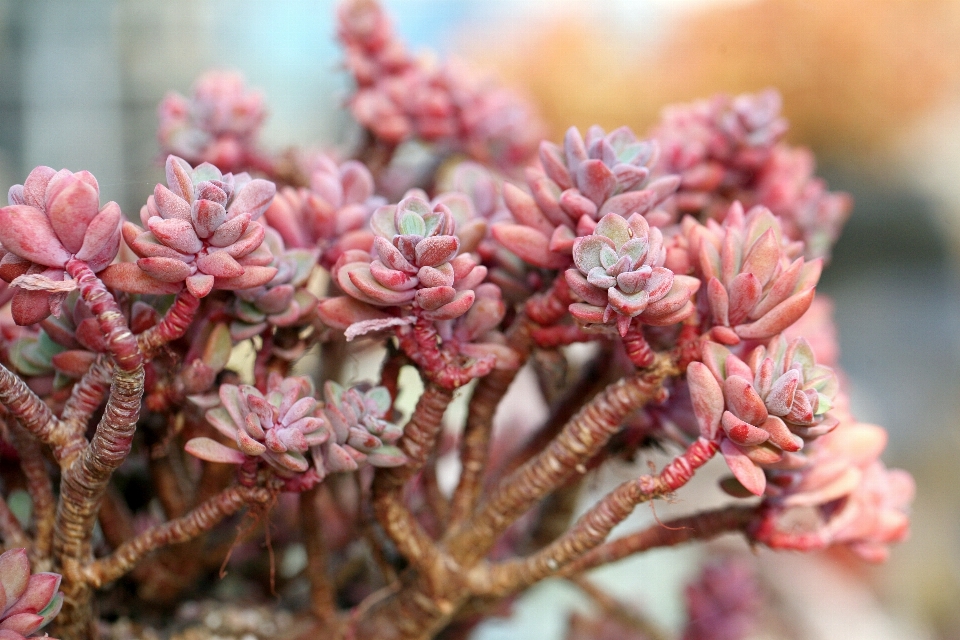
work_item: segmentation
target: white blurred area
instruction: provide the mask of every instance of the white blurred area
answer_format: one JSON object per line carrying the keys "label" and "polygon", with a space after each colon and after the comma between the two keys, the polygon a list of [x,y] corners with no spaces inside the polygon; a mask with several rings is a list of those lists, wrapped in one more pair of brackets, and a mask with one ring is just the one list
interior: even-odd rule
{"label": "white blurred area", "polygon": [[[853,384],[854,409],[862,419],[880,423],[892,432],[887,462],[914,472],[919,486],[912,540],[894,551],[890,566],[858,576],[821,561],[761,554],[764,574],[788,576],[789,592],[776,594],[798,616],[796,640],[960,639],[960,464],[960,430],[955,417],[960,411],[960,294],[954,269],[960,249],[960,90],[954,77],[944,99],[909,125],[882,157],[852,149],[823,168],[833,188],[852,192],[859,204],[820,289],[835,298],[843,364]],[[335,40],[333,0],[0,0],[0,188],[5,190],[38,165],[90,170],[99,180],[103,200],[117,200],[127,216],[135,216],[161,175],[155,136],[157,104],[169,89],[187,93],[194,78],[209,67],[235,68],[264,93],[270,111],[263,142],[271,148],[349,145],[357,130],[340,108],[348,89]],[[750,5],[746,0],[385,0],[412,49],[471,54],[484,64],[483,46],[496,55],[561,14],[581,23],[606,25],[612,57],[659,47],[664,29],[694,9]],[[638,585],[636,606],[661,612],[663,624],[676,628],[682,613],[661,603],[664,592],[675,605],[680,583],[694,571],[700,552],[684,550],[650,555],[606,572],[610,588]],[[483,639],[555,638],[544,625],[563,623],[563,611],[582,606],[582,595],[553,583],[539,587],[517,605],[517,626],[491,621],[476,636]],[[684,501],[665,510],[677,514],[694,505]],[[960,59],[960,47],[939,54]],[[649,510],[636,518],[648,524]]]}

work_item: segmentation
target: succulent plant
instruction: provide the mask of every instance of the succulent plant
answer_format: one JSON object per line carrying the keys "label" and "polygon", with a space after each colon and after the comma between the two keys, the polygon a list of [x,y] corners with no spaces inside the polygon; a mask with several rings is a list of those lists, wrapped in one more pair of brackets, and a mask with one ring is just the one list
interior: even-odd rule
{"label": "succulent plant", "polygon": [[473,289],[483,281],[487,271],[470,254],[460,253],[461,245],[454,216],[446,205],[439,203],[432,207],[421,197],[413,195],[403,199],[399,204],[378,208],[370,222],[376,236],[373,249],[375,256],[361,251],[347,251],[334,268],[334,276],[342,289],[351,297],[374,306],[415,306],[422,317],[434,320],[447,320],[463,315],[472,306],[475,296]]}
{"label": "succulent plant", "polygon": [[310,464],[305,455],[311,447],[326,441],[332,434],[322,418],[315,415],[318,404],[314,396],[313,382],[307,377],[284,377],[272,372],[267,381],[266,394],[249,385],[221,385],[219,389],[220,406],[207,411],[206,418],[218,431],[236,444],[237,450],[205,437],[194,438],[187,443],[186,450],[193,455],[208,461],[242,464],[249,458],[260,458],[282,475],[306,472]]}
{"label": "succulent plant", "polygon": [[764,207],[755,207],[745,216],[740,202],[734,202],[721,225],[710,219],[704,227],[689,217],[684,220],[684,229],[698,266],[697,272],[707,284],[701,295],[704,317],[709,320],[711,338],[728,345],[738,344],[741,339],[766,340],[780,333],[799,319],[808,309],[814,298],[815,288],[822,269],[822,259],[806,262],[803,257],[792,259],[801,249],[797,244],[789,242],[782,231],[779,219]]}
{"label": "succulent plant", "polygon": [[667,325],[681,321],[695,310],[690,298],[699,288],[700,280],[684,275],[677,276],[663,265],[666,254],[660,229],[651,228],[644,217],[634,213],[628,220],[616,213],[608,213],[601,219],[591,235],[577,238],[573,248],[574,268],[566,270],[565,276],[571,290],[585,301],[570,305],[570,313],[584,324],[606,324],[615,321],[621,335],[625,335],[634,319],[650,325]]}
{"label": "succulent plant", "polygon": [[276,276],[276,267],[267,266],[274,258],[265,249],[258,252],[264,237],[264,227],[256,221],[271,203],[276,190],[272,182],[251,178],[246,174],[223,174],[213,165],[205,163],[193,168],[180,158],[169,156],[166,162],[167,187],[158,184],[141,211],[141,220],[146,230],[130,222],[123,224],[124,241],[139,258],[135,263],[120,263],[107,269],[101,277],[109,285],[132,293],[168,293],[178,291],[183,283],[192,295],[202,299],[214,289],[238,290],[262,286]]}
{"label": "succulent plant", "polygon": [[59,613],[63,600],[63,593],[58,591],[62,577],[55,573],[35,573],[31,575],[30,564],[25,548],[9,549],[0,556],[0,640],[20,640],[36,632],[48,623]]}
{"label": "succulent plant", "polygon": [[[886,432],[876,425],[861,423],[851,418],[844,419],[836,429],[813,443],[807,455],[807,464],[798,469],[778,470],[771,471],[767,502],[779,515],[788,517],[792,508],[815,508],[819,518],[813,534],[818,537],[820,546],[843,544],[868,561],[878,562],[887,559],[890,544],[904,540],[909,530],[908,508],[915,491],[914,482],[908,473],[898,469],[887,469],[879,458],[887,442]],[[760,540],[771,539],[776,529],[760,529]]]}
{"label": "succulent plant", "polygon": [[767,207],[780,218],[787,237],[804,242],[804,252],[807,258],[829,258],[831,248],[836,241],[852,209],[852,200],[848,194],[828,191],[824,180],[814,175],[815,163],[812,152],[805,148],[794,148],[782,144],[775,147],[769,159],[757,177],[756,184],[753,189],[756,201]]}
{"label": "succulent plant", "polygon": [[364,463],[378,467],[395,467],[406,463],[406,457],[394,444],[403,434],[403,429],[384,419],[391,409],[392,401],[390,394],[384,387],[372,387],[358,386],[347,389],[329,380],[324,387],[324,404],[320,412],[332,437],[311,447],[311,453],[315,469],[321,478],[331,473],[337,473],[357,470]]}
{"label": "succulent plant", "polygon": [[699,577],[684,588],[688,622],[682,636],[682,640],[736,640],[748,637],[756,625],[762,602],[757,578],[746,562],[732,556],[709,563],[702,571]]}
{"label": "succulent plant", "polygon": [[608,134],[595,125],[588,132],[585,140],[574,126],[568,130],[563,148],[548,142],[541,143],[540,159],[543,170],[531,169],[527,171],[527,180],[532,196],[509,184],[504,184],[504,198],[517,224],[497,224],[492,231],[496,239],[530,264],[549,269],[567,267],[575,238],[591,234],[599,219],[611,212],[626,217],[634,213],[650,216],[656,227],[668,223],[670,218],[661,213],[652,214],[655,207],[676,189],[679,180],[671,175],[649,182],[650,167],[657,155],[657,143],[638,140],[629,128],[622,127]]}
{"label": "succulent plant", "polygon": [[163,151],[183,158],[192,164],[208,162],[227,172],[237,171],[248,165],[255,152],[258,133],[266,114],[261,93],[247,90],[243,77],[239,73],[228,71],[210,71],[196,80],[190,99],[174,92],[167,95],[158,108],[159,119],[158,140]]}
{"label": "succulent plant", "polygon": [[375,195],[373,177],[364,165],[356,161],[347,161],[339,165],[327,154],[319,154],[311,161],[310,189],[287,187],[281,190],[264,214],[265,221],[279,233],[287,247],[299,249],[321,248],[323,263],[328,266],[334,264],[343,251],[350,249],[370,249],[372,237],[366,226],[374,210],[385,203],[383,198]]}
{"label": "succulent plant", "polygon": [[753,350],[745,362],[721,345],[708,341],[702,346],[703,362],[690,363],[687,374],[693,406],[702,436],[711,440],[720,439],[721,451],[738,481],[752,494],[761,495],[767,485],[763,468],[796,468],[805,465],[803,457],[792,455],[804,448],[805,443],[825,434],[834,428],[838,421],[827,413],[838,390],[837,378],[830,368],[817,364],[813,353],[806,341],[801,338],[788,343],[781,337],[770,344],[769,348],[761,346]]}
{"label": "succulent plant", "polygon": [[747,186],[755,177],[769,157],[773,148],[786,132],[788,123],[780,116],[781,100],[777,91],[769,90],[755,94],[745,94],[734,97],[720,94],[710,99],[665,108],[661,122],[651,133],[661,146],[661,154],[656,165],[657,172],[664,175],[679,174],[681,182],[676,195],[669,204],[682,212],[718,217],[735,196],[736,190]]}
{"label": "succulent plant", "polygon": [[233,340],[240,341],[261,333],[268,326],[283,327],[299,325],[312,315],[318,299],[305,288],[317,259],[317,250],[296,249],[286,250],[280,237],[272,228],[266,228],[265,244],[275,258],[270,265],[278,269],[276,274],[266,285],[237,291],[231,305],[230,312],[236,319],[229,325]]}
{"label": "succulent plant", "polygon": [[99,204],[99,186],[93,175],[86,171],[74,173],[64,169],[58,172],[49,167],[41,166],[31,171],[23,185],[13,185],[8,194],[9,206],[0,208],[0,242],[3,248],[0,263],[0,278],[16,285],[11,308],[14,321],[23,326],[38,322],[51,314],[59,315],[62,302],[70,287],[58,285],[66,278],[64,266],[72,257],[83,261],[97,274],[111,263],[119,251],[121,212],[116,202],[109,202],[101,208]]}

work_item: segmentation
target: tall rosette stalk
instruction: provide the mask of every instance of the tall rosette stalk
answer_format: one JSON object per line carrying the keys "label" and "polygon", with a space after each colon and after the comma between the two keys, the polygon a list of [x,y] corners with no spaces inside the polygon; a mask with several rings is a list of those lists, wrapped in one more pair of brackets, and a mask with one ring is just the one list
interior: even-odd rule
{"label": "tall rosette stalk", "polygon": [[671,221],[665,212],[655,212],[655,207],[676,190],[679,179],[670,175],[651,182],[649,177],[658,152],[656,143],[638,140],[630,128],[622,127],[607,134],[597,125],[588,130],[585,140],[574,126],[567,131],[563,148],[546,141],[541,143],[539,154],[542,169],[528,169],[526,179],[531,195],[510,184],[504,184],[504,199],[517,224],[497,224],[492,232],[498,241],[528,263],[542,268],[555,269],[568,267],[575,238],[591,234],[599,219],[610,212],[626,217],[634,213],[646,216],[654,226],[663,226]]}
{"label": "tall rosette stalk", "polygon": [[201,459],[216,462],[243,464],[252,459],[260,459],[283,478],[305,473],[310,466],[306,455],[310,448],[328,440],[331,433],[323,418],[316,416],[317,402],[312,381],[307,377],[283,377],[275,373],[270,373],[265,393],[250,385],[221,385],[219,389],[220,406],[206,411],[206,420],[237,448],[232,448],[208,437],[193,438],[186,444],[186,451]]}
{"label": "tall rosette stalk", "polygon": [[93,175],[86,171],[74,172],[64,169],[59,172],[43,165],[30,172],[24,184],[11,187],[8,196],[9,206],[0,208],[0,238],[2,257],[0,261],[0,277],[15,288],[10,309],[15,322],[21,325],[35,324],[52,314],[59,315],[65,295],[76,287],[64,271],[71,258],[85,263],[93,273],[100,273],[113,261],[119,251],[122,214],[116,202],[109,202],[101,208],[99,204],[99,186]]}
{"label": "tall rosette stalk", "polygon": [[259,132],[266,115],[262,94],[258,91],[248,90],[242,76],[236,72],[218,70],[205,73],[196,80],[190,98],[174,92],[169,93],[159,105],[158,112],[160,123],[157,136],[162,152],[184,158],[190,164],[211,163],[224,172],[235,172],[250,168],[263,169],[264,161],[256,146]]}
{"label": "tall rosette stalk", "polygon": [[277,232],[267,227],[264,243],[274,258],[270,265],[278,270],[276,274],[268,283],[258,287],[236,291],[228,312],[235,318],[230,325],[230,334],[234,340],[239,341],[258,335],[269,327],[293,327],[306,323],[312,315],[319,300],[305,288],[317,261],[318,250],[296,249],[287,250]]}
{"label": "tall rosette stalk", "polygon": [[764,207],[754,207],[746,216],[739,202],[733,202],[722,224],[709,219],[704,227],[689,217],[684,219],[683,226],[696,273],[706,284],[700,295],[700,305],[705,328],[712,340],[732,346],[743,340],[767,340],[779,334],[799,319],[810,308],[822,268],[822,259],[807,261],[802,257],[793,258],[801,251],[799,243],[789,241],[782,230],[780,220]]}
{"label": "tall rosette stalk", "polygon": [[739,483],[751,493],[761,496],[766,488],[765,469],[800,468],[806,463],[803,456],[796,455],[809,442],[831,431],[839,421],[828,414],[838,390],[838,380],[830,368],[816,363],[815,356],[804,339],[788,342],[780,336],[767,347],[760,346],[753,350],[745,362],[722,345],[707,341],[702,346],[703,361],[691,363],[686,371],[693,407],[702,437],[720,442],[720,450]]}
{"label": "tall rosette stalk", "polygon": [[[879,458],[887,442],[886,432],[880,427],[851,420],[844,421],[832,432],[811,445],[806,464],[798,469],[769,471],[771,484],[765,503],[767,511],[753,534],[757,540],[772,547],[811,550],[834,545],[845,545],[866,561],[881,562],[887,559],[890,545],[905,540],[909,532],[908,510],[915,492],[914,479],[905,471],[887,468]],[[782,521],[801,511],[807,518],[793,518],[790,526],[783,526]]]}
{"label": "tall rosette stalk", "polygon": [[362,385],[346,388],[329,380],[324,387],[325,402],[319,412],[331,434],[330,438],[312,447],[310,453],[317,473],[322,480],[329,474],[355,471],[364,465],[379,467],[394,467],[406,464],[407,458],[395,444],[403,434],[403,429],[385,419],[392,407],[392,398],[385,387]]}
{"label": "tall rosette stalk", "polygon": [[59,612],[63,602],[64,594],[58,591],[61,580],[60,574],[45,572],[31,574],[30,564],[26,549],[19,548],[6,551],[0,555],[0,640],[22,640],[38,631],[52,620]]}
{"label": "tall rosette stalk", "polygon": [[320,249],[322,263],[330,268],[345,251],[351,249],[369,250],[374,238],[366,227],[373,212],[385,203],[383,198],[375,195],[374,178],[363,164],[353,160],[338,164],[327,154],[320,154],[311,162],[315,169],[310,174],[310,188],[282,188],[264,214],[264,220],[279,233],[287,247],[294,249]]}
{"label": "tall rosette stalk", "polygon": [[275,193],[274,183],[260,179],[252,179],[246,174],[224,174],[212,164],[205,163],[193,168],[184,160],[171,155],[166,160],[167,187],[158,183],[141,212],[141,222],[147,230],[130,222],[123,224],[123,239],[138,258],[137,263],[119,263],[108,268],[103,275],[104,282],[122,291],[153,294],[178,292],[184,285],[191,296],[201,299],[214,290],[235,290],[264,286],[276,275],[277,269],[269,265],[274,257],[265,249],[260,250],[264,235],[264,227],[256,221],[269,206]]}

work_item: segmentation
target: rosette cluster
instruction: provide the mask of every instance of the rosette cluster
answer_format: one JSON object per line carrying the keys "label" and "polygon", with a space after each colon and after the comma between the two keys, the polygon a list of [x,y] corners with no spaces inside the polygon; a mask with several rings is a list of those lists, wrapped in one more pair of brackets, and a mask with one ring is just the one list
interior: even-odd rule
{"label": "rosette cluster", "polygon": [[311,447],[327,441],[331,435],[324,419],[315,415],[318,406],[312,381],[307,377],[294,377],[284,378],[274,372],[269,376],[265,393],[250,385],[221,385],[219,389],[220,406],[206,411],[206,420],[238,448],[231,449],[216,441],[205,437],[194,438],[187,443],[186,450],[193,455],[208,461],[242,464],[249,458],[260,458],[282,475],[306,472],[310,465],[306,455]]}
{"label": "rosette cluster", "polygon": [[339,12],[339,37],[347,53],[346,64],[358,86],[350,101],[350,108],[356,120],[386,144],[395,145],[415,138],[465,152],[479,160],[493,162],[507,168],[514,168],[526,162],[533,153],[543,127],[529,103],[517,94],[461,64],[436,65],[417,59],[410,54],[394,32],[382,8],[371,0],[352,0],[341,4]]}
{"label": "rosette cluster", "polygon": [[830,368],[816,363],[815,356],[804,339],[788,342],[781,337],[771,342],[769,347],[756,347],[745,362],[720,344],[707,341],[702,347],[703,361],[691,363],[686,371],[693,408],[702,436],[711,440],[719,439],[721,452],[739,482],[751,493],[761,496],[766,486],[765,468],[798,468],[805,464],[805,458],[796,455],[808,442],[831,431],[838,421],[827,413],[838,390],[837,378]]}
{"label": "rosette cluster", "polygon": [[627,219],[615,213],[609,213],[600,220],[591,235],[577,238],[573,246],[574,268],[566,270],[565,276],[571,290],[584,301],[570,304],[570,313],[583,324],[606,324],[615,322],[621,336],[625,335],[634,319],[649,325],[668,325],[681,321],[694,312],[694,306],[690,299],[700,286],[700,281],[690,276],[677,275],[663,266],[666,255],[661,232],[657,227],[651,228],[643,216],[635,213]]}
{"label": "rosette cluster", "polygon": [[268,282],[262,286],[236,291],[230,310],[235,319],[229,327],[233,340],[241,341],[263,332],[268,326],[285,327],[301,325],[312,315],[318,301],[316,297],[307,290],[306,286],[317,260],[317,251],[304,249],[286,249],[279,235],[271,228],[267,228],[264,242],[274,259],[270,266],[276,268],[276,275]]}
{"label": "rosette cluster", "polygon": [[[342,289],[354,299],[377,307],[400,306],[414,308],[416,314],[429,320],[448,320],[461,316],[469,310],[475,298],[474,288],[483,282],[487,270],[469,253],[461,253],[461,240],[457,233],[457,224],[450,208],[439,202],[433,206],[417,194],[405,198],[398,204],[381,207],[374,214],[370,224],[375,235],[372,253],[356,250],[346,251],[334,268],[334,276]],[[470,234],[478,240],[483,234]]]}
{"label": "rosette cluster", "polygon": [[302,249],[321,248],[324,265],[333,265],[344,250],[351,249],[369,249],[373,239],[366,226],[374,210],[385,203],[382,197],[374,195],[374,179],[364,164],[351,160],[338,165],[331,157],[323,155],[313,159],[315,167],[310,177],[310,188],[282,188],[264,214],[265,221],[279,233],[287,247]]}
{"label": "rosette cluster", "polygon": [[500,224],[493,228],[496,239],[528,263],[550,269],[568,267],[575,238],[591,233],[598,220],[610,212],[626,217],[634,213],[647,216],[658,226],[670,222],[667,215],[651,215],[655,207],[675,190],[679,181],[673,176],[649,182],[650,171],[657,154],[657,143],[638,140],[629,128],[623,126],[607,135],[599,126],[590,127],[585,140],[574,126],[567,131],[563,148],[546,141],[542,142],[539,155],[543,170],[528,169],[526,179],[532,196],[509,184],[504,184],[504,199],[517,224]]}
{"label": "rosette cluster", "polygon": [[61,578],[60,574],[44,572],[31,574],[30,565],[26,549],[18,548],[9,550],[0,555],[0,640],[23,640],[40,629],[52,620],[59,612],[63,602],[64,594],[59,589]]}
{"label": "rosette cluster", "polygon": [[258,134],[266,114],[261,93],[248,90],[240,73],[225,71],[210,71],[196,79],[190,99],[178,93],[168,93],[158,108],[159,121],[158,141],[163,151],[183,158],[192,164],[208,162],[226,171],[237,171],[248,165],[254,156]]}
{"label": "rosette cluster", "polygon": [[236,290],[262,286],[276,276],[277,269],[269,265],[274,258],[265,249],[258,251],[264,239],[264,227],[256,221],[269,206],[275,194],[275,184],[261,179],[252,179],[246,174],[223,174],[213,165],[205,163],[193,168],[181,158],[169,156],[166,162],[167,186],[158,184],[140,214],[144,229],[128,221],[123,224],[123,238],[139,259],[134,263],[122,263],[113,266],[104,273],[103,279],[109,285],[132,293],[168,293],[178,291],[184,284],[192,295],[202,299],[215,289]]}
{"label": "rosette cluster", "polygon": [[395,444],[403,434],[402,428],[384,419],[391,409],[392,402],[389,392],[383,387],[366,388],[362,386],[346,389],[331,380],[324,385],[324,403],[321,413],[331,433],[331,437],[311,450],[314,467],[321,478],[331,473],[355,471],[363,464],[379,467],[395,467],[406,463],[406,457]]}
{"label": "rosette cluster", "polygon": [[99,204],[99,185],[93,175],[86,171],[74,172],[64,169],[58,172],[44,165],[32,170],[23,184],[11,187],[8,196],[9,206],[0,208],[0,242],[3,248],[0,263],[0,278],[15,285],[11,311],[16,324],[27,325],[38,322],[53,313],[58,315],[64,297],[70,288],[60,288],[57,284],[65,279],[65,265],[72,257],[84,262],[96,273],[102,271],[113,261],[119,251],[122,214],[116,202],[109,202],[101,208]]}
{"label": "rosette cluster", "polygon": [[698,214],[704,211],[711,217],[721,215],[726,205],[721,196],[745,186],[753,180],[769,157],[774,146],[788,130],[787,122],[780,116],[781,100],[777,91],[768,90],[757,94],[746,94],[734,97],[723,94],[689,104],[673,105],[665,109],[661,122],[653,132],[653,138],[659,142],[662,151],[656,169],[665,174],[678,174],[681,178],[680,188],[671,203],[681,212]]}
{"label": "rosette cluster", "polygon": [[718,95],[711,99],[667,108],[660,125],[653,131],[653,138],[660,143],[662,152],[656,166],[657,174],[679,174],[682,180],[678,191],[664,206],[669,209],[707,219],[722,220],[730,203],[739,200],[747,206],[763,205],[781,218],[784,231],[790,239],[803,241],[807,258],[828,257],[830,250],[850,212],[853,203],[847,194],[828,192],[823,180],[814,176],[814,159],[809,149],[792,147],[781,141],[788,125],[780,114],[781,99],[774,90],[736,96]]}
{"label": "rosette cluster", "polygon": [[[818,517],[814,529],[816,544],[823,547],[835,544],[843,544],[868,561],[881,562],[889,556],[889,545],[904,540],[909,532],[908,510],[915,492],[914,482],[909,473],[898,469],[888,469],[879,458],[887,442],[886,432],[879,426],[851,421],[843,421],[836,429],[811,445],[807,465],[799,469],[770,472],[769,503],[774,513],[781,511],[787,513],[793,508],[814,508]],[[775,519],[758,531],[757,538],[777,546]]]}
{"label": "rosette cluster", "polygon": [[702,308],[713,340],[730,345],[738,344],[741,339],[766,340],[780,333],[799,319],[811,305],[822,268],[822,259],[807,261],[802,257],[791,258],[802,251],[798,243],[791,243],[784,237],[779,220],[765,207],[754,207],[746,216],[738,201],[730,207],[722,225],[709,219],[705,227],[686,217],[683,224],[691,254],[695,256],[696,272],[707,285],[701,295]]}

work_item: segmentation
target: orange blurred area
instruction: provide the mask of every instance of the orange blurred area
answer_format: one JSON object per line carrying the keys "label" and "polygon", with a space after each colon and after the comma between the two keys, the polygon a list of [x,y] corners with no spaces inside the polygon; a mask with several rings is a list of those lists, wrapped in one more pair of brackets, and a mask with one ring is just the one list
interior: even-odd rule
{"label": "orange blurred area", "polygon": [[791,123],[791,140],[812,146],[820,155],[841,156],[873,154],[890,148],[918,119],[944,99],[960,80],[960,56],[955,55],[960,36],[960,3],[945,0],[762,0],[754,2],[722,2],[674,14],[661,41],[650,47],[637,47],[628,34],[618,33],[609,26],[570,15],[558,15],[491,52],[486,49],[473,56],[493,66],[511,82],[530,91],[557,137],[572,123],[582,128],[597,123],[606,128],[627,124],[638,131],[647,131],[665,104],[707,96],[717,92],[740,93],[775,86],[784,96],[784,113]]}

